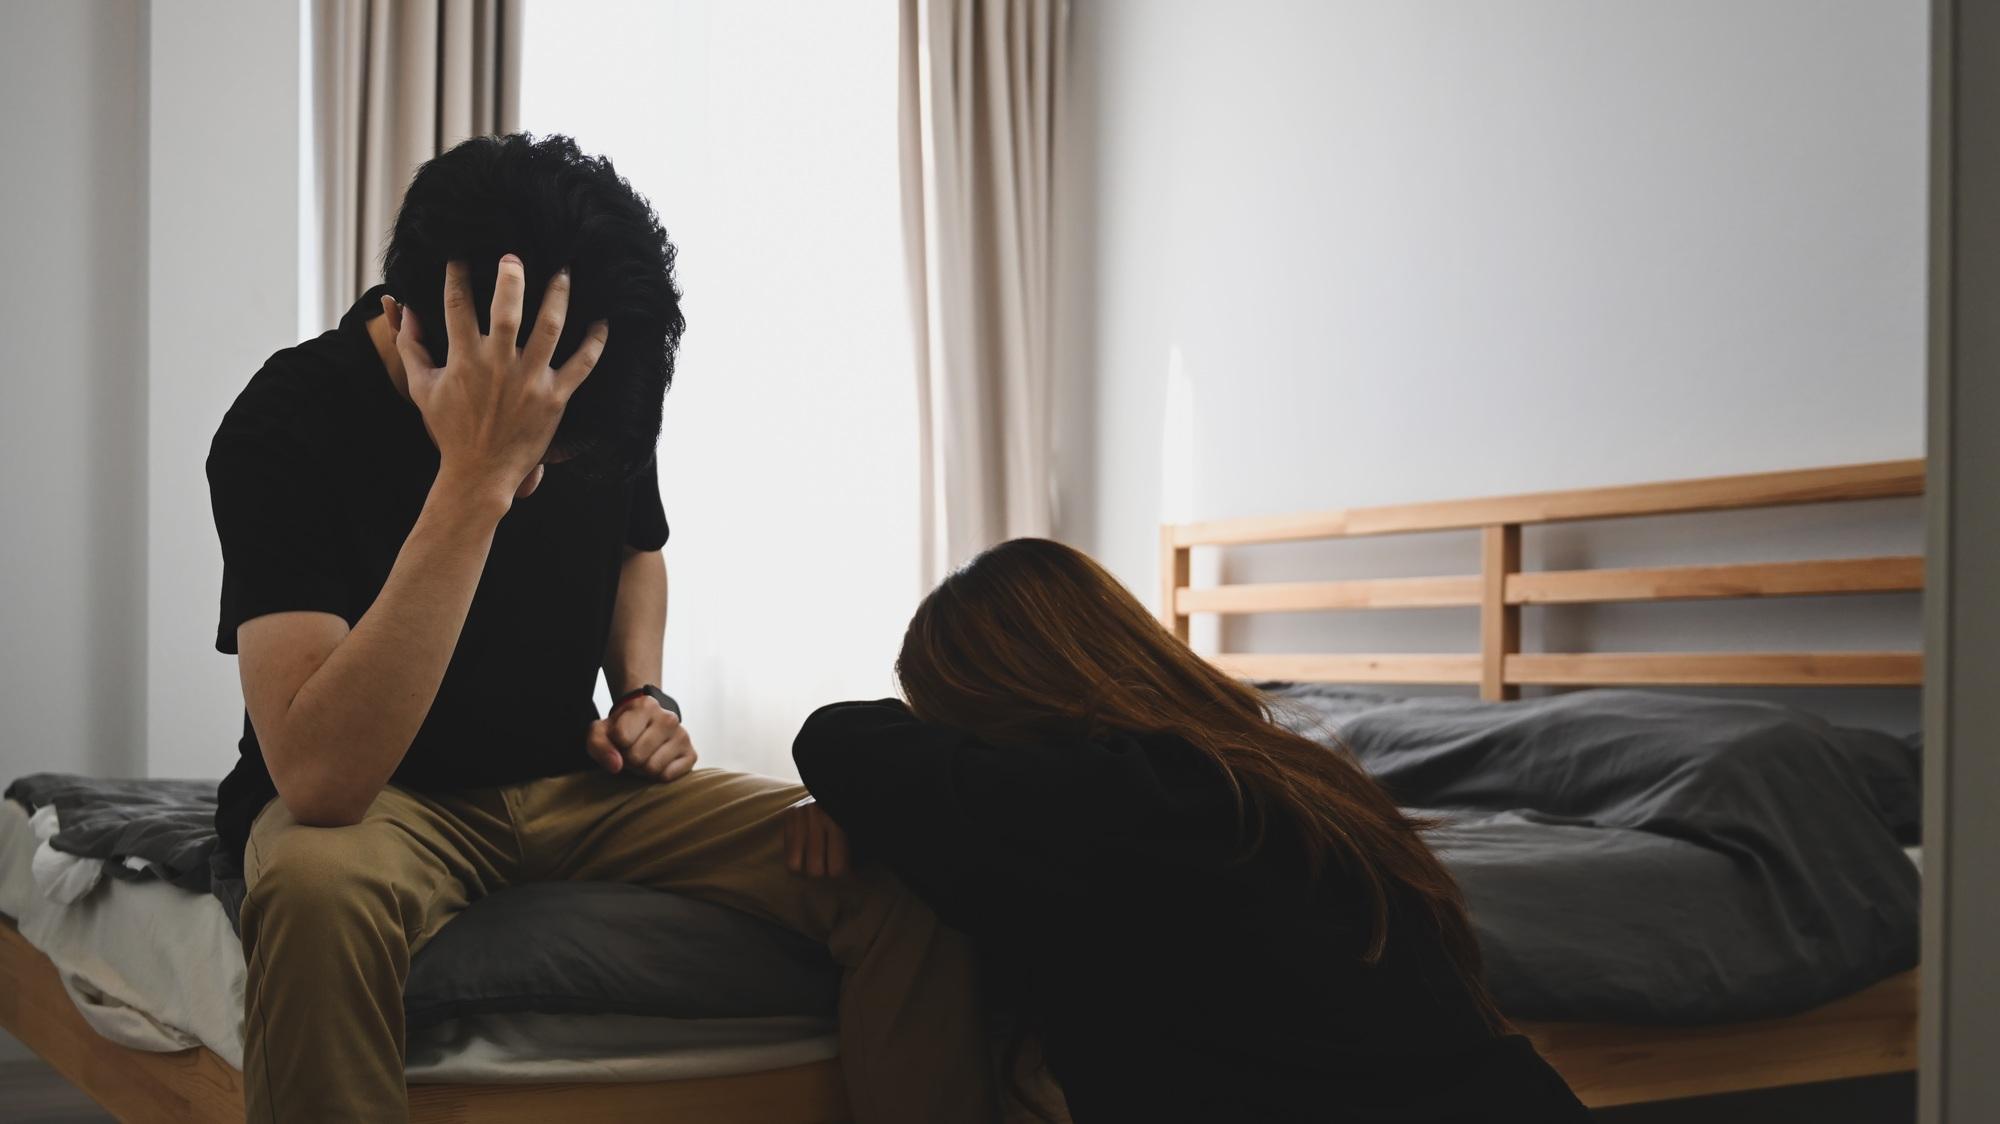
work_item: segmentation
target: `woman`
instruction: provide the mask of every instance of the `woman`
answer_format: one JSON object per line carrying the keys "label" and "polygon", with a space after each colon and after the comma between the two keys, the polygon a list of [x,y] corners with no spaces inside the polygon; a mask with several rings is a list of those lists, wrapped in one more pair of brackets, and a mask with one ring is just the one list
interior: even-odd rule
{"label": "woman", "polygon": [[1018,539],[990,550],[939,585],[911,620],[897,665],[907,702],[840,703],[815,712],[798,735],[794,758],[817,803],[797,809],[788,825],[789,862],[803,874],[840,874],[849,851],[887,864],[980,946],[1004,1004],[1038,1040],[1075,1121],[1587,1121],[1570,1090],[1501,1015],[1482,985],[1478,949],[1455,883],[1389,796],[1350,760],[1274,723],[1265,697],[1215,670],[1169,634],[1106,572],[1080,552],[1046,540]]}

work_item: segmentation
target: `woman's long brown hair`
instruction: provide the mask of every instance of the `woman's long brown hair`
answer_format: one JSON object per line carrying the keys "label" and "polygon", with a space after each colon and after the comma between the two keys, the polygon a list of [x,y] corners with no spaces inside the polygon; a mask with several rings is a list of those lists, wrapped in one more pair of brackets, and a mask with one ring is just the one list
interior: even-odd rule
{"label": "woman's long brown hair", "polygon": [[1243,819],[1245,857],[1262,846],[1272,824],[1283,824],[1302,842],[1314,873],[1334,862],[1363,889],[1370,923],[1363,960],[1379,962],[1401,924],[1434,930],[1449,965],[1486,1024],[1498,1034],[1509,1027],[1484,986],[1479,951],[1457,884],[1419,835],[1419,827],[1346,752],[1333,751],[1275,722],[1267,696],[1215,669],[1159,624],[1112,576],[1082,552],[1048,540],[1023,538],[995,546],[946,579],[921,603],[908,628],[896,668],[906,697],[917,718],[973,732],[1000,745],[1050,733],[1136,732],[1177,734],[1211,759],[1232,784]]}

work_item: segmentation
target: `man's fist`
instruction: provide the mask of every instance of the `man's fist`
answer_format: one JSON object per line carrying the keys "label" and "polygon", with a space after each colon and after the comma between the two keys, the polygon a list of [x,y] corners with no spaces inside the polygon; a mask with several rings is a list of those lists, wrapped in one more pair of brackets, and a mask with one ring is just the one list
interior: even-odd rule
{"label": "man's fist", "polygon": [[640,695],[615,708],[607,717],[591,723],[586,742],[589,755],[611,774],[625,773],[666,782],[677,779],[692,770],[698,758],[687,731],[676,714],[661,707],[651,696]]}

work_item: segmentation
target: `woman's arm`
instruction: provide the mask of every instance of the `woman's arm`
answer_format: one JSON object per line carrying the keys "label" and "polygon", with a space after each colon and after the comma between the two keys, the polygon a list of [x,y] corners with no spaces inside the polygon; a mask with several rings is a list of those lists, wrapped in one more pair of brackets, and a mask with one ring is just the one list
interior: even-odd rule
{"label": "woman's arm", "polygon": [[1092,898],[1119,891],[1146,860],[1156,838],[1206,834],[1228,799],[1208,774],[1191,774],[1170,763],[1165,770],[1136,738],[1073,739],[996,748],[965,732],[919,721],[897,700],[884,701],[826,706],[809,717],[796,740],[793,753],[802,778],[826,814],[846,833],[856,853],[886,863],[948,916],[974,880],[1029,881],[1046,894]]}
{"label": "woman's arm", "polygon": [[794,743],[794,760],[815,801],[796,809],[787,827],[788,860],[801,874],[831,874],[835,850],[844,867],[849,836],[913,881],[948,882],[951,872],[964,864],[958,852],[968,846],[971,816],[960,806],[950,759],[960,736],[943,728],[919,723],[896,699],[864,703],[840,703],[820,708],[807,719]]}

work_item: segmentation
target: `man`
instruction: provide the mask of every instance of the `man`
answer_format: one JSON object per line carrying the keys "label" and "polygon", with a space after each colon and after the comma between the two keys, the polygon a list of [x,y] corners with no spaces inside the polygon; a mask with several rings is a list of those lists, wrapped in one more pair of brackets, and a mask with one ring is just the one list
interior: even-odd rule
{"label": "man", "polygon": [[[251,1121],[404,1119],[402,989],[412,954],[469,901],[523,880],[619,880],[673,890],[756,913],[824,941],[844,969],[839,1030],[849,1093],[859,1120],[979,1120],[989,1105],[966,944],[885,873],[806,879],[786,872],[784,825],[804,789],[764,778],[698,769],[692,740],[658,689],[668,586],[654,446],[682,326],[671,247],[651,210],[603,159],[583,155],[567,137],[472,139],[423,166],[410,186],[385,258],[385,285],[364,295],[334,331],[274,355],[235,401],[216,434],[207,466],[225,568],[217,648],[238,655],[247,713],[239,763],[221,786],[218,830],[245,863],[242,933],[248,967],[244,1088]],[[619,704],[601,719],[590,699],[601,667]]]}

